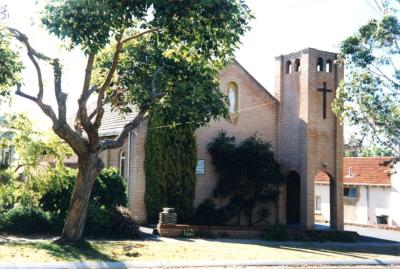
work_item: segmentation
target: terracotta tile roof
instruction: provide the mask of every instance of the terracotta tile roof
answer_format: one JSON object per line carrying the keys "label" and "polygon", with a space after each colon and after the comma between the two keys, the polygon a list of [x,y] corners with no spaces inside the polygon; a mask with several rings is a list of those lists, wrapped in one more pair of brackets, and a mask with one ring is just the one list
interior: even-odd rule
{"label": "terracotta tile roof", "polygon": [[[343,183],[347,185],[366,185],[387,186],[391,186],[391,180],[390,169],[389,165],[385,166],[382,164],[386,161],[390,161],[390,157],[345,157],[343,165]],[[319,173],[315,180],[318,183],[329,183],[329,177],[323,173]],[[350,174],[351,169],[351,176]]]}

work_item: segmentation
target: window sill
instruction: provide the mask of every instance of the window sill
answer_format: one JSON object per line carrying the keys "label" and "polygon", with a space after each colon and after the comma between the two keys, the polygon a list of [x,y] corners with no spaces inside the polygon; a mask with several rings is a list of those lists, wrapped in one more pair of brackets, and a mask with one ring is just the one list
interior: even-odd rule
{"label": "window sill", "polygon": [[355,196],[342,196],[346,199],[353,200],[355,200],[359,197]]}
{"label": "window sill", "polygon": [[228,117],[230,122],[234,124],[236,124],[238,122],[239,116],[239,112],[232,112],[234,113],[229,113],[229,116]]}

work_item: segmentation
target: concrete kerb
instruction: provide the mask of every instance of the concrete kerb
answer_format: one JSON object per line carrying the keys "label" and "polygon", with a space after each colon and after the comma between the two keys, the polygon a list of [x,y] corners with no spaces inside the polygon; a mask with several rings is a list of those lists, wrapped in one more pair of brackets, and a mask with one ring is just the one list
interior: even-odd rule
{"label": "concrete kerb", "polygon": [[279,260],[248,260],[226,261],[180,261],[172,262],[155,261],[147,262],[143,261],[111,262],[67,262],[45,263],[0,263],[0,269],[72,269],[116,269],[139,268],[173,268],[177,267],[181,268],[188,267],[209,267],[250,266],[389,266],[400,265],[400,258],[398,259],[375,259],[341,260],[289,260],[285,261]]}

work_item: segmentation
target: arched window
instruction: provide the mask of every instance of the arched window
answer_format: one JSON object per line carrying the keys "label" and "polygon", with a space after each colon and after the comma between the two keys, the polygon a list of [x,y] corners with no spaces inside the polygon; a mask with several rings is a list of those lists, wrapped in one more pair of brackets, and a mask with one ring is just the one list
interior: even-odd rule
{"label": "arched window", "polygon": [[323,60],[320,56],[317,61],[317,63],[316,68],[318,72],[322,72],[323,70]]}
{"label": "arched window", "polygon": [[300,59],[296,59],[294,63],[294,71],[296,72],[300,72]]}
{"label": "arched window", "polygon": [[125,167],[125,153],[122,149],[120,153],[119,164],[119,172],[122,177],[124,177]]}
{"label": "arched window", "polygon": [[326,63],[326,71],[327,73],[331,73],[333,69],[333,63],[331,59],[328,59]]}
{"label": "arched window", "polygon": [[292,64],[290,60],[289,59],[286,63],[286,74],[290,74],[292,71]]}
{"label": "arched window", "polygon": [[232,82],[231,81],[228,85],[228,89],[229,107],[229,111],[230,113],[234,113],[238,112],[238,88],[236,83]]}

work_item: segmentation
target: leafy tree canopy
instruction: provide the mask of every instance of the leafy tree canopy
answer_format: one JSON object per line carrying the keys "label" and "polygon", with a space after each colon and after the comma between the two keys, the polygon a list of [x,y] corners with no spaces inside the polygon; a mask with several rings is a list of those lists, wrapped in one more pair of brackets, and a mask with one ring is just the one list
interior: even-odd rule
{"label": "leafy tree canopy", "polygon": [[19,75],[22,69],[22,64],[19,59],[18,54],[14,49],[13,51],[11,44],[10,45],[11,36],[4,28],[0,23],[0,97],[4,97],[9,95],[9,88],[16,84],[21,80]]}
{"label": "leafy tree canopy", "polygon": [[392,150],[372,141],[369,141],[367,135],[359,135],[353,134],[350,138],[348,142],[344,145],[345,151],[345,157],[365,157],[386,156],[393,157],[395,155]]}
{"label": "leafy tree canopy", "polygon": [[238,43],[240,37],[248,28],[248,21],[251,17],[249,10],[242,0],[227,1],[223,0],[212,1],[208,0],[195,1],[163,0],[117,1],[110,0],[59,0],[47,5],[42,22],[50,31],[62,39],[69,40],[72,46],[82,46],[87,53],[95,53],[106,47],[113,39],[117,35],[121,34],[123,30],[139,31],[143,29],[157,29],[161,32],[160,41],[180,51],[201,55],[208,59],[224,57],[226,55],[231,55]]}
{"label": "leafy tree canopy", "polygon": [[393,1],[383,1],[378,7],[383,13],[381,20],[373,19],[363,26],[352,36],[343,41],[340,46],[342,57],[340,61],[344,62],[348,71],[345,82],[340,85],[333,108],[342,120],[346,119],[352,124],[359,128],[360,133],[368,133],[383,147],[394,152],[396,156],[400,156],[400,71],[399,67],[400,53],[400,26],[398,12],[399,5]]}
{"label": "leafy tree canopy", "polygon": [[72,151],[70,147],[56,136],[50,133],[46,135],[41,132],[34,130],[33,125],[26,114],[7,114],[2,120],[0,124],[0,148],[14,148],[18,156],[16,163],[12,164],[12,168],[17,172],[22,167],[25,175],[25,176],[29,176],[33,173],[37,174],[38,171],[41,167],[41,163],[46,157],[48,161],[54,161],[55,165],[60,167],[64,167],[64,160],[68,157],[72,155]]}
{"label": "leafy tree canopy", "polygon": [[[160,43],[157,35],[126,45],[121,52],[120,63],[117,67],[115,76],[112,85],[107,91],[106,99],[115,107],[124,112],[131,112],[133,103],[141,110],[150,107],[155,111],[162,113],[166,124],[183,124],[195,127],[208,123],[211,119],[221,115],[227,115],[225,95],[219,90],[218,71],[222,65],[212,61],[206,62],[199,59],[191,59],[192,54],[176,56],[170,51],[169,47]],[[95,66],[96,77],[97,81],[102,81],[112,63],[112,55],[108,49],[98,59]],[[151,90],[153,87],[163,92],[162,102],[155,100]],[[157,80],[155,80],[154,74],[157,74]]]}
{"label": "leafy tree canopy", "polygon": [[[124,111],[130,111],[131,104],[135,104],[141,109],[154,105],[159,106],[168,117],[171,123],[182,123],[200,125],[208,122],[211,118],[226,114],[224,99],[218,88],[217,72],[232,56],[239,43],[239,38],[249,29],[248,22],[252,17],[244,1],[169,1],[165,0],[119,1],[71,0],[67,1],[57,1],[47,6],[42,22],[53,33],[62,39],[70,41],[71,46],[81,46],[86,53],[96,53],[110,45],[115,45],[115,39],[121,38],[126,41],[122,36],[133,36],[139,32],[155,30],[156,34],[127,43],[121,50],[119,64],[116,69],[116,73],[107,93],[108,101]],[[113,49],[104,50],[96,63],[98,85],[106,80],[108,71],[113,65]],[[152,95],[152,87],[156,87],[163,92],[163,102],[157,102]],[[159,69],[157,73],[159,77],[155,80],[154,74]]]}
{"label": "leafy tree canopy", "polygon": [[[48,31],[67,43],[82,50],[87,57],[87,62],[84,79],[73,128],[67,122],[67,93],[63,91],[62,76],[62,64],[59,59],[50,57],[32,47],[27,36],[16,29],[10,27],[6,28],[27,50],[28,56],[36,70],[38,81],[38,93],[34,95],[27,94],[19,84],[15,93],[36,103],[51,120],[53,129],[58,136],[66,141],[78,156],[79,171],[63,233],[62,240],[77,241],[82,239],[86,211],[88,206],[90,191],[96,178],[104,166],[99,154],[103,151],[121,147],[130,132],[135,129],[148,118],[150,109],[154,108],[165,116],[169,125],[186,124],[192,127],[204,125],[211,119],[227,113],[225,100],[219,90],[217,78],[218,71],[232,58],[234,51],[240,43],[240,38],[249,28],[249,20],[253,17],[243,0],[201,0],[197,1],[163,0],[114,1],[110,0],[55,0],[48,3],[43,12],[42,22]],[[116,137],[100,139],[99,131],[104,113],[104,106],[107,101],[115,108],[127,113],[133,109],[139,110],[136,115],[122,130]],[[45,87],[39,61],[50,65],[54,72],[54,92],[57,102],[57,112],[43,100]],[[88,99],[97,92],[97,100],[95,109],[87,107]]]}

